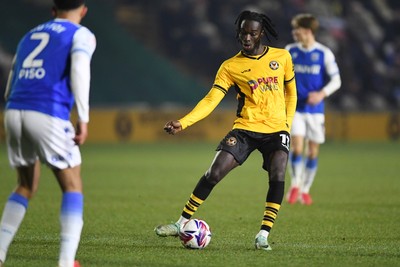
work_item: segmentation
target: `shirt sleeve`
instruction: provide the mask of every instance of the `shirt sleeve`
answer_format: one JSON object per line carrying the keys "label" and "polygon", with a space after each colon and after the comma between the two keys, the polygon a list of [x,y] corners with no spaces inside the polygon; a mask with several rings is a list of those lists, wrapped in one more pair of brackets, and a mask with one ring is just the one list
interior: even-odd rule
{"label": "shirt sleeve", "polygon": [[326,71],[330,79],[328,83],[321,89],[325,94],[327,97],[334,93],[336,91],[341,87],[341,79],[338,66],[336,62],[335,57],[331,50],[327,50],[325,53],[325,60],[324,64],[325,64]]}
{"label": "shirt sleeve", "polygon": [[179,120],[182,126],[182,130],[190,126],[208,116],[216,107],[224,97],[226,94],[225,92],[216,87],[213,87],[209,92],[194,108],[194,109],[181,119]]}
{"label": "shirt sleeve", "polygon": [[293,79],[287,82],[285,82],[285,99],[286,111],[287,123],[290,131],[291,127],[296,108],[297,102],[297,94],[295,78],[293,78]]}
{"label": "shirt sleeve", "polygon": [[89,122],[89,101],[90,83],[91,73],[90,74],[91,67],[90,69],[91,58],[95,50],[96,46],[96,40],[94,35],[85,27],[81,27],[74,35],[73,44],[71,50],[71,88],[74,95],[78,116],[79,121],[84,122]]}
{"label": "shirt sleeve", "polygon": [[197,104],[193,110],[181,119],[179,120],[182,126],[182,130],[205,118],[212,112],[225,96],[227,94],[228,90],[233,84],[227,65],[226,66],[225,61],[220,67],[216,75],[213,86],[207,95]]}
{"label": "shirt sleeve", "polygon": [[287,123],[290,131],[291,127],[296,108],[297,102],[297,91],[295,79],[294,66],[290,53],[288,53],[288,54],[285,71],[285,101],[286,109]]}
{"label": "shirt sleeve", "polygon": [[71,50],[71,53],[78,52],[84,52],[90,58],[91,58],[96,48],[96,39],[94,35],[90,30],[85,27],[81,26],[75,33]]}

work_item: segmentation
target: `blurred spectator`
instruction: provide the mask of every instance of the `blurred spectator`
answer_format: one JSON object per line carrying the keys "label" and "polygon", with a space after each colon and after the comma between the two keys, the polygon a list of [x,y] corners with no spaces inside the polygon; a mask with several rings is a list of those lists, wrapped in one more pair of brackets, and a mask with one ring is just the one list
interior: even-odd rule
{"label": "blurred spectator", "polygon": [[4,102],[4,97],[5,89],[7,82],[9,72],[11,68],[12,63],[13,55],[10,54],[6,52],[0,44],[0,106],[3,106]]}
{"label": "blurred spectator", "polygon": [[[342,76],[342,89],[330,99],[327,104],[330,108],[336,108],[344,110],[400,109],[400,1],[396,0],[256,0],[232,0],[228,2],[221,0],[156,0],[152,1],[134,0],[114,0],[113,5],[119,22],[147,46],[160,53],[179,66],[182,71],[191,74],[209,87],[220,63],[241,48],[232,39],[236,37],[232,23],[239,12],[245,9],[257,10],[268,15],[277,27],[279,38],[270,40],[272,46],[282,47],[291,40],[290,18],[296,14],[306,12],[314,14],[320,22],[321,26],[317,36],[320,41],[331,48],[335,54]],[[0,43],[0,88],[4,89],[12,57],[3,51]],[[47,1],[41,0],[36,2],[43,4]]]}
{"label": "blurred spectator", "polygon": [[[342,74],[343,81],[342,90],[336,95],[330,99],[329,107],[350,110],[364,109],[369,110],[377,110],[400,107],[400,38],[398,34],[400,23],[400,1],[392,0],[331,0],[274,0],[266,1],[260,0],[251,2],[243,0],[232,0],[228,4],[221,0],[177,0],[163,1],[159,0],[159,5],[152,5],[145,12],[155,12],[158,19],[159,38],[158,45],[165,55],[183,66],[206,83],[211,81],[218,65],[226,58],[239,48],[230,41],[235,35],[231,25],[235,15],[242,10],[249,9],[256,10],[268,14],[274,23],[278,26],[279,40],[271,40],[273,46],[282,47],[291,40],[290,18],[297,13],[306,12],[314,14],[321,23],[321,29],[318,34],[319,40],[331,48],[335,54]],[[130,1],[139,4],[144,1]]]}

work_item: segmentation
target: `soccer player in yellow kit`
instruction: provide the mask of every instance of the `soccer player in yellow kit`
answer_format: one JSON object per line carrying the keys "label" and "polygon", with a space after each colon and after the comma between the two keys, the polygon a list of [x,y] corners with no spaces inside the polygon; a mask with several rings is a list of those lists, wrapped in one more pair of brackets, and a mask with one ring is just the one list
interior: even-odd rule
{"label": "soccer player in yellow kit", "polygon": [[270,35],[277,38],[277,34],[270,19],[265,15],[249,11],[243,11],[236,20],[237,32],[236,36],[242,47],[241,51],[231,58],[223,62],[218,71],[213,85],[210,91],[196,106],[193,110],[181,119],[167,122],[164,128],[167,133],[175,134],[199,121],[209,115],[220,102],[231,88],[236,88],[238,104],[237,118],[234,122],[233,128],[219,144],[216,155],[210,167],[200,179],[185,206],[180,217],[176,223],[160,225],[155,228],[156,234],[160,236],[177,236],[181,225],[188,221],[198,208],[207,198],[216,184],[222,180],[232,169],[244,163],[250,154],[256,149],[261,152],[263,159],[263,167],[269,174],[269,189],[266,197],[265,208],[260,230],[255,239],[255,249],[271,250],[268,240],[269,233],[275,221],[283,199],[285,174],[288,158],[290,139],[290,128],[295,111],[297,98],[295,78],[292,59],[287,50],[272,47],[262,44],[262,38]]}

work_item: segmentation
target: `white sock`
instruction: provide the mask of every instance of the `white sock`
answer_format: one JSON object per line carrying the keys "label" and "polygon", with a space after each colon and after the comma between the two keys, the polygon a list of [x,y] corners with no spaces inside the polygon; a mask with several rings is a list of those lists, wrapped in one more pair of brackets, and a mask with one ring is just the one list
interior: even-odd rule
{"label": "white sock", "polygon": [[[9,246],[14,238],[25,215],[26,211],[26,206],[22,204],[11,199],[9,199],[6,204],[3,213],[0,225],[0,261],[5,262],[6,256]],[[18,198],[23,198],[27,204],[27,200],[18,194]],[[15,192],[12,196],[16,195]]]}
{"label": "white sock", "polygon": [[182,216],[180,216],[180,217],[177,222],[177,223],[181,225],[181,226],[188,221],[190,220]]}
{"label": "white sock", "polygon": [[291,187],[298,187],[300,186],[302,182],[302,178],[304,167],[302,156],[297,156],[297,158],[295,160],[294,157],[291,161],[291,173],[290,171],[291,177]]}
{"label": "white sock", "polygon": [[306,168],[305,170],[304,181],[301,190],[302,193],[306,193],[308,194],[313,183],[317,170],[317,168]]}
{"label": "white sock", "polygon": [[73,267],[75,259],[75,257],[78,247],[80,239],[81,232],[83,227],[83,222],[82,217],[74,216],[61,216],[61,243],[60,254],[59,267]]}
{"label": "white sock", "polygon": [[60,218],[61,226],[61,240],[59,262],[59,267],[73,267],[74,265],[75,257],[78,247],[80,240],[81,233],[83,226],[83,197],[81,193],[64,193],[62,205]]}
{"label": "white sock", "polygon": [[318,163],[318,159],[316,158],[314,159],[307,159],[307,161],[303,179],[304,179],[301,190],[302,193],[306,193],[308,194],[312,185],[317,171]]}

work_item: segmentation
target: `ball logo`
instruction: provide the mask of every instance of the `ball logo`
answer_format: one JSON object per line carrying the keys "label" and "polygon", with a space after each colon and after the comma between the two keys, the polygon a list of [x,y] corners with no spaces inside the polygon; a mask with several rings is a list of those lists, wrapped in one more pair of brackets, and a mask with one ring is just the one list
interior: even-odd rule
{"label": "ball logo", "polygon": [[279,63],[275,61],[271,61],[269,64],[269,67],[273,70],[277,70],[279,67]]}
{"label": "ball logo", "polygon": [[230,137],[226,140],[226,144],[229,146],[235,146],[237,143],[237,141],[235,137]]}
{"label": "ball logo", "polygon": [[210,242],[212,234],[209,226],[204,220],[196,219],[191,219],[181,226],[179,233],[179,236],[183,246],[189,249],[202,249],[208,246]]}

